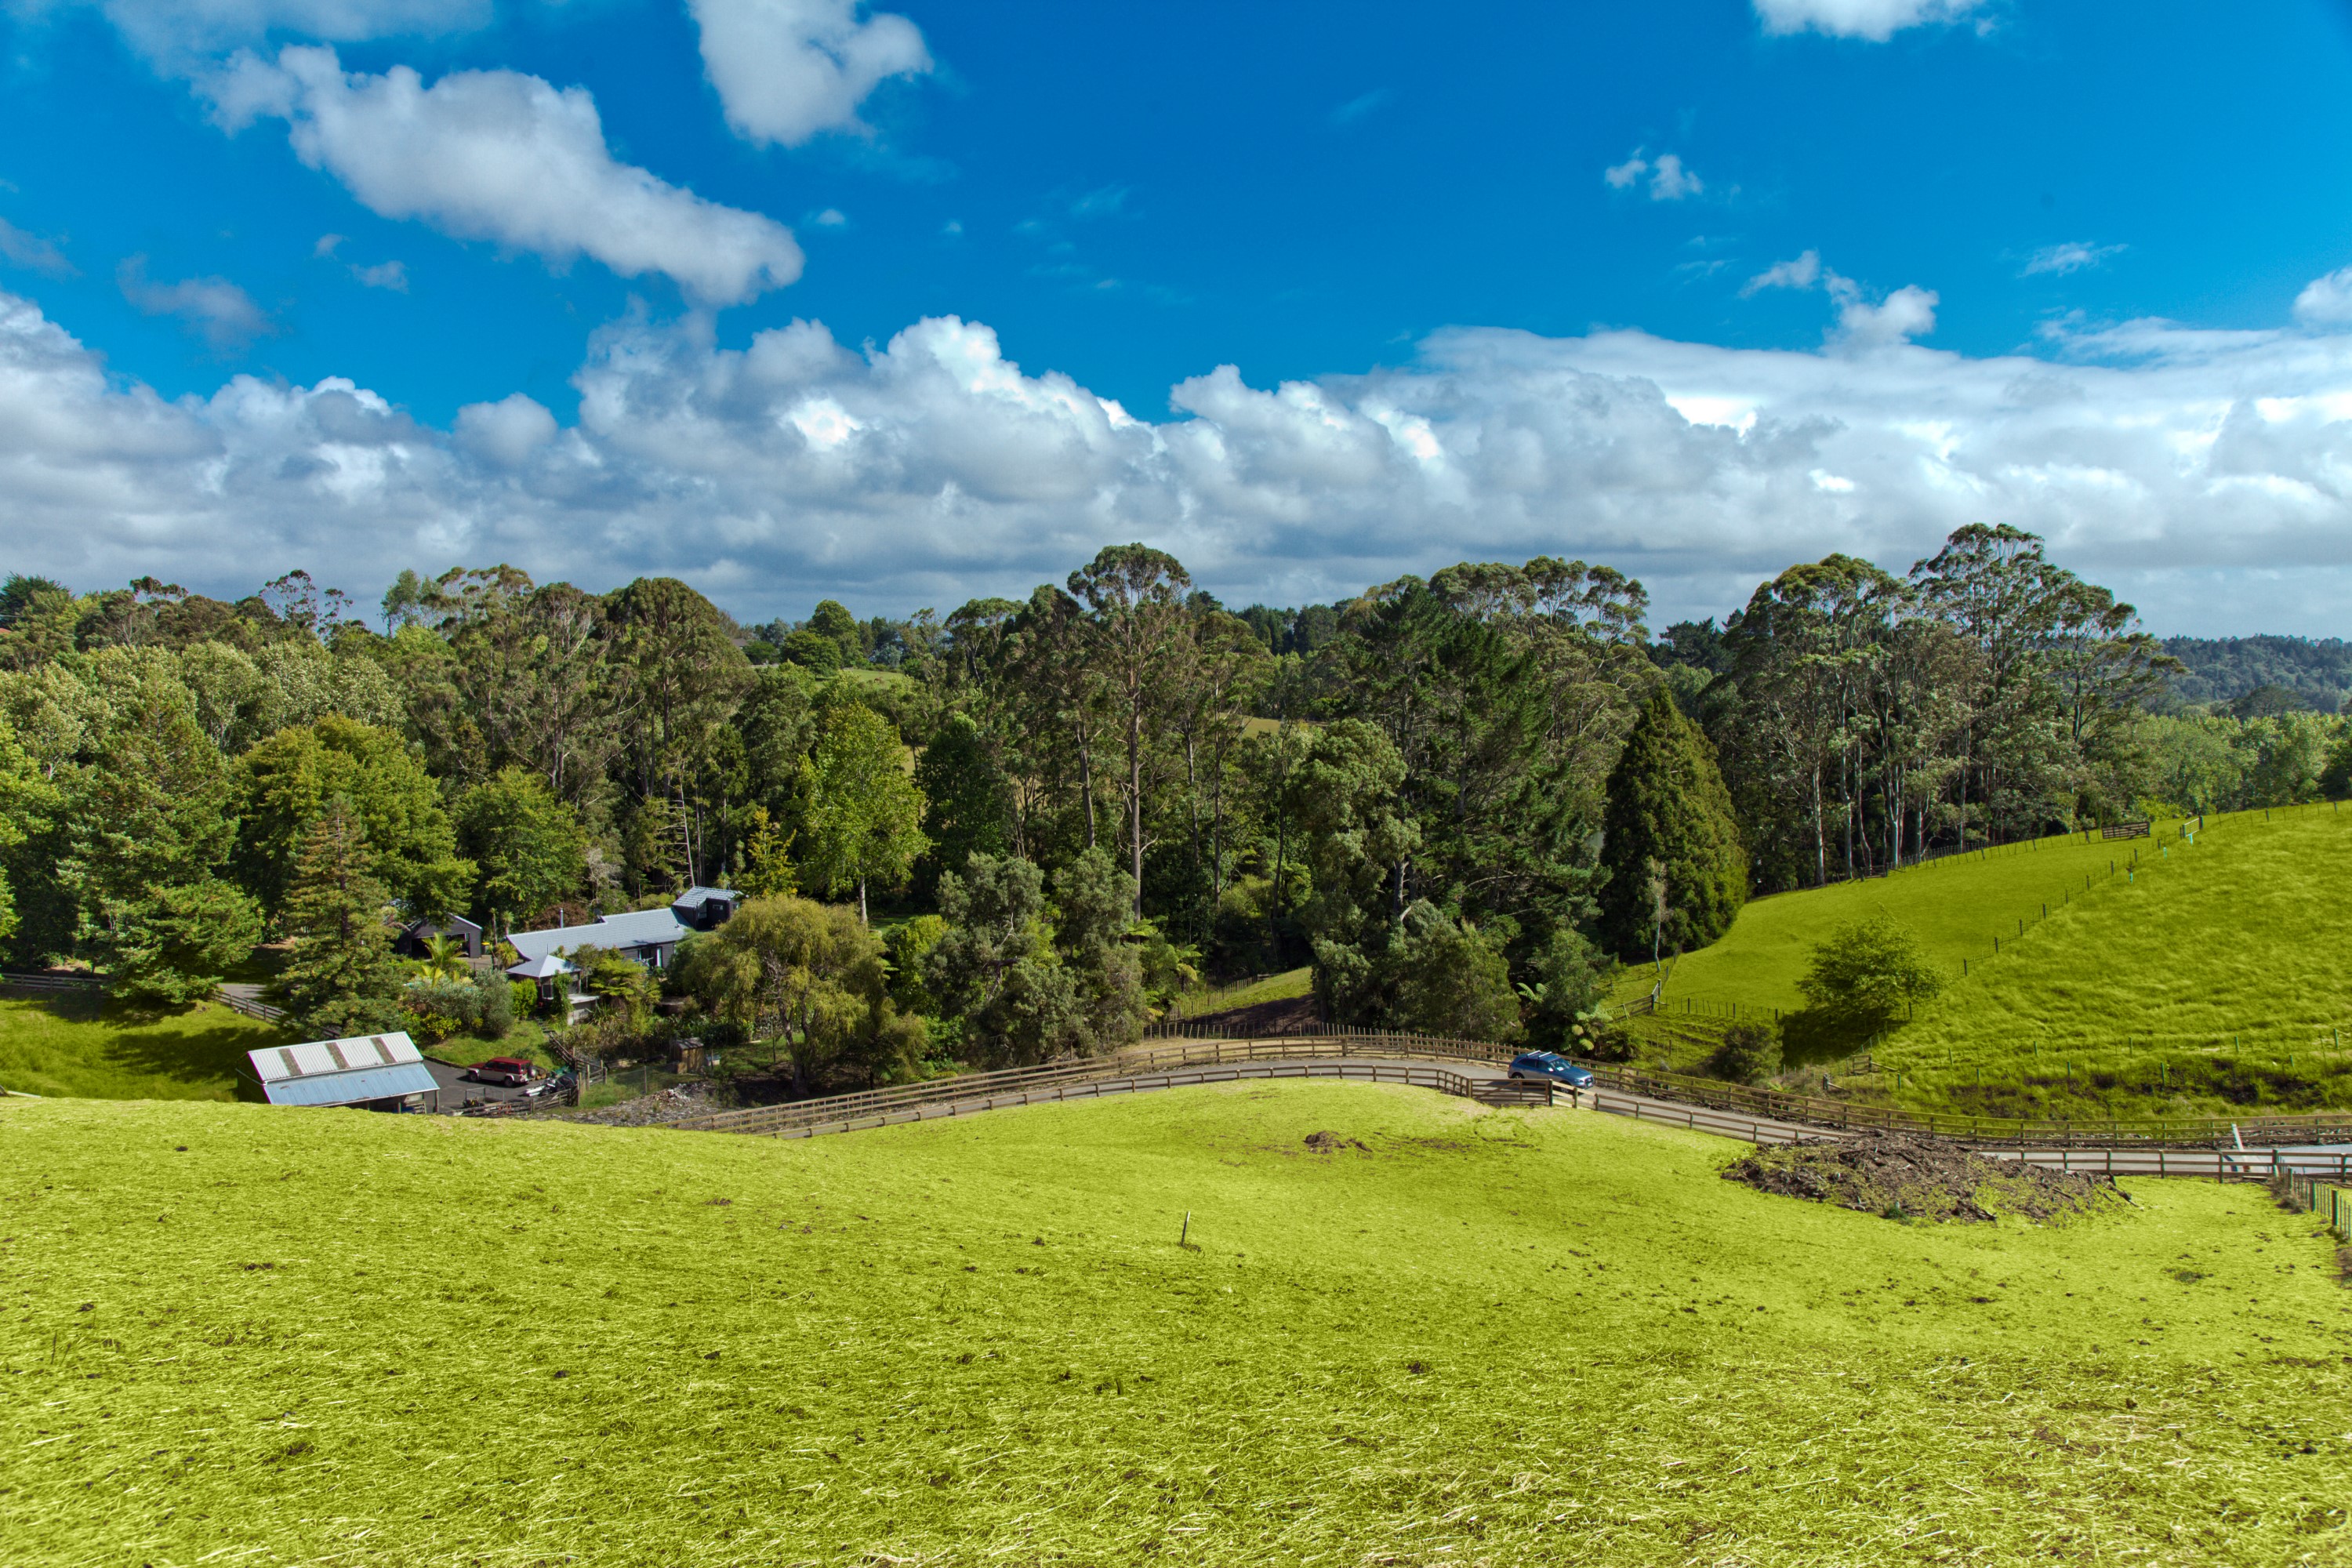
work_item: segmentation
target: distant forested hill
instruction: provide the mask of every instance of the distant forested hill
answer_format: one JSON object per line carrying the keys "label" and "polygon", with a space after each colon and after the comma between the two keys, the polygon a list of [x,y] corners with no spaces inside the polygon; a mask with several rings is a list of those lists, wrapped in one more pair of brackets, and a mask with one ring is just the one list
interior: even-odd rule
{"label": "distant forested hill", "polygon": [[2172,691],[2184,703],[2233,702],[2263,687],[2279,687],[2323,710],[2336,711],[2352,688],[2352,644],[2339,638],[2316,639],[2267,635],[2238,638],[2210,639],[2179,637],[2164,639],[2164,650],[2187,665],[2187,673],[2172,678]]}

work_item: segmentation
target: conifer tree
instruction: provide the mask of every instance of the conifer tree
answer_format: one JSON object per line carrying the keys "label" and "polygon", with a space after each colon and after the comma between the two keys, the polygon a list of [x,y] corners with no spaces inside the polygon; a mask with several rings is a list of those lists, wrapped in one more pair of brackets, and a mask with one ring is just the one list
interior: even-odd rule
{"label": "conifer tree", "polygon": [[360,816],[346,797],[332,797],[306,834],[287,902],[287,924],[292,934],[293,954],[275,986],[293,1026],[313,1039],[341,1037],[399,1027],[399,981],[384,915],[391,900],[383,883],[375,877]]}
{"label": "conifer tree", "polygon": [[1711,743],[1677,708],[1662,682],[1646,698],[1608,783],[1602,862],[1608,877],[1601,892],[1603,945],[1628,958],[1671,954],[1707,945],[1727,931],[1746,897],[1748,868],[1746,851]]}

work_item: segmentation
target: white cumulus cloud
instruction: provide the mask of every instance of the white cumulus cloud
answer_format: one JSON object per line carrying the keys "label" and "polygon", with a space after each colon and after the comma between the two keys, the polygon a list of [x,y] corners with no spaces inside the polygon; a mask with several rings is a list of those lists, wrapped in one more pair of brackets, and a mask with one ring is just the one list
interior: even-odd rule
{"label": "white cumulus cloud", "polygon": [[1963,21],[1982,12],[1986,0],[1754,0],[1756,12],[1768,33],[1787,34],[1808,31],[1884,42],[1899,30],[1917,26]]}
{"label": "white cumulus cloud", "polygon": [[803,257],[789,228],[761,215],[715,204],[611,156],[593,97],[583,88],[558,89],[541,79],[507,70],[450,72],[430,86],[406,66],[378,75],[345,72],[331,48],[290,46],[270,61],[245,52],[204,85],[224,124],[235,130],[266,115],[289,121],[292,147],[306,164],[330,172],[370,209],[387,217],[422,219],[459,238],[484,239],[541,255],[559,268],[583,253],[625,277],[666,273],[700,303],[736,304],[798,279]]}
{"label": "white cumulus cloud", "polygon": [[1638,149],[1623,163],[1603,169],[1603,182],[1613,189],[1625,189],[1648,177],[1651,201],[1676,201],[1704,193],[1705,184],[1697,174],[1686,167],[1678,154],[1668,153],[1649,159],[1645,149]]}
{"label": "white cumulus cloud", "polygon": [[1913,285],[1904,287],[1880,300],[1873,300],[1860,283],[1824,265],[1817,251],[1809,249],[1796,258],[1782,261],[1750,278],[1739,291],[1744,299],[1769,289],[1823,289],[1837,307],[1838,316],[1826,339],[1833,345],[1860,349],[1906,342],[1933,331],[1938,295]]}
{"label": "white cumulus cloud", "polygon": [[2352,325],[2352,267],[2346,267],[2314,280],[2297,295],[2294,307],[2297,319],[2308,324],[2317,326]]}
{"label": "white cumulus cloud", "polygon": [[1645,580],[1663,620],[1725,611],[1789,563],[1847,550],[1901,570],[1966,521],[2010,521],[2045,535],[2056,558],[2136,600],[2158,631],[2334,631],[2352,580],[2352,331],[2209,331],[2155,321],[2052,333],[2042,353],[1971,357],[1903,341],[1934,308],[1922,291],[1898,291],[1866,307],[1871,352],[1736,350],[1620,331],[1559,339],[1490,328],[1443,331],[1402,365],[1265,386],[1223,364],[1177,384],[1166,415],[1141,419],[1063,374],[1024,368],[981,322],[931,318],[860,349],[804,321],[721,347],[709,315],[630,316],[601,329],[575,378],[576,418],[520,395],[468,405],[446,430],[416,423],[379,395],[336,377],[297,387],[235,376],[210,396],[171,399],[118,377],[28,301],[0,293],[0,513],[10,520],[11,566],[97,587],[150,572],[215,593],[242,593],[287,565],[331,562],[339,585],[372,596],[400,569],[503,560],[601,589],[644,572],[680,574],[745,616],[781,613],[822,595],[902,610],[1055,580],[1107,541],[1141,539],[1173,551],[1205,585],[1238,602],[1320,600],[1454,561],[1555,554],[1611,563]]}
{"label": "white cumulus cloud", "polygon": [[886,79],[928,74],[934,65],[919,30],[908,17],[887,13],[861,16],[862,0],[688,0],[699,29],[702,59],[731,129],[748,142],[795,146],[824,132],[869,132],[856,111],[866,97]]}

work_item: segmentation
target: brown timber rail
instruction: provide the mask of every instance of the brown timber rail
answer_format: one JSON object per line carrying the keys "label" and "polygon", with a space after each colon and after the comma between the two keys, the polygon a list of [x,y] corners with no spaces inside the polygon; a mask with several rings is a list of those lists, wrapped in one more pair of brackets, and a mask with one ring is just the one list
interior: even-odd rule
{"label": "brown timber rail", "polygon": [[[2196,1118],[2083,1121],[2025,1121],[1907,1111],[1618,1065],[1587,1062],[1600,1089],[1679,1107],[1682,1114],[1643,1117],[1746,1138],[1765,1122],[1790,1124],[1812,1131],[1917,1132],[2036,1156],[2071,1150],[2214,1151],[2244,1145],[2249,1153],[2280,1144],[2352,1143],[2352,1115],[2339,1113],[2243,1119]],[[1516,1048],[1483,1041],[1396,1033],[1316,1033],[1265,1037],[1147,1044],[1110,1057],[950,1077],[919,1084],[696,1117],[665,1124],[678,1130],[772,1133],[813,1125],[879,1125],[919,1106],[1037,1103],[1044,1089],[1148,1077],[1191,1068],[1314,1058],[1454,1059],[1496,1066],[1511,1060]],[[2269,1169],[2263,1153],[2245,1163]]]}
{"label": "brown timber rail", "polygon": [[[870,1097],[832,1097],[773,1110],[801,1112],[798,1116],[710,1129],[784,1138],[800,1138],[1070,1100],[1091,1099],[1223,1082],[1321,1078],[1420,1088],[1465,1098],[1477,1097],[1483,1081],[1442,1068],[1380,1063],[1315,1061],[1202,1066],[1155,1072],[993,1089],[956,1097],[852,1108],[840,1106],[838,1100]],[[716,1117],[667,1125],[695,1131]],[[1549,1096],[1518,1096],[1519,1100],[1548,1100]]]}

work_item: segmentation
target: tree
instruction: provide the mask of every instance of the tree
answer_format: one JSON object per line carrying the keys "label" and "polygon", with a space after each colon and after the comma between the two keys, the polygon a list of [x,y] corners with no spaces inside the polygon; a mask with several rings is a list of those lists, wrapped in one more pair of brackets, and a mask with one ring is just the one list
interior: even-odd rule
{"label": "tree", "polygon": [[1500,1043],[1515,1040],[1520,1033],[1520,1017],[1506,960],[1498,945],[1467,923],[1454,920],[1423,900],[1408,910],[1391,961],[1397,991],[1391,1021],[1405,1029],[1438,1036]]}
{"label": "tree", "polygon": [[1298,917],[1312,946],[1318,1004],[1326,1020],[1342,1023],[1381,1023],[1393,1000],[1393,980],[1387,961],[1405,910],[1394,898],[1403,880],[1403,866],[1420,841],[1419,827],[1403,815],[1398,796],[1405,768],[1396,748],[1381,731],[1360,720],[1343,720],[1318,730],[1284,781],[1281,810],[1297,829],[1313,891]]}
{"label": "tree", "polygon": [[1580,1023],[1591,1021],[1606,994],[1612,960],[1594,950],[1583,934],[1570,926],[1557,928],[1531,962],[1532,980],[1518,986],[1524,1021],[1531,1042],[1542,1048],[1565,1051],[1581,1048],[1574,1031]]}
{"label": "tree", "polygon": [[[1678,952],[1706,945],[1727,931],[1747,895],[1748,859],[1712,748],[1660,684],[1646,698],[1610,781],[1601,858],[1608,879],[1601,890],[1601,930],[1605,944],[1622,955],[1641,953],[1662,942]],[[1660,927],[1651,883],[1660,874],[1664,879],[1668,913]]]}
{"label": "tree", "polygon": [[1140,956],[1125,940],[1134,923],[1135,884],[1101,847],[1082,853],[1055,877],[1054,943],[1075,983],[1078,1003],[1077,1048],[1092,1055],[1135,1043],[1148,1010]]}
{"label": "tree", "polygon": [[457,842],[478,869],[475,907],[494,936],[583,893],[587,875],[584,838],[575,816],[536,773],[510,765],[460,795],[456,809]]}
{"label": "tree", "polygon": [[240,821],[234,865],[238,880],[273,917],[284,912],[301,846],[331,799],[341,798],[359,817],[375,876],[409,917],[439,920],[466,905],[477,868],[457,855],[453,829],[437,787],[421,761],[395,734],[331,714],[318,721],[280,731],[240,758],[236,776]]}
{"label": "tree", "polygon": [[[698,881],[723,863],[709,843],[715,832],[724,831],[724,802],[713,820],[700,801],[688,799],[688,783],[709,760],[718,737],[754,679],[751,666],[730,635],[730,622],[700,594],[677,579],[645,577],[606,596],[605,610],[611,642],[609,658],[623,742],[621,761],[638,805],[641,829],[632,868],[636,888],[665,879]],[[656,813],[644,809],[656,802],[666,808]]]}
{"label": "tree", "polygon": [[100,760],[74,768],[67,793],[71,843],[60,879],[79,895],[82,942],[106,969],[115,994],[151,1002],[183,1003],[207,995],[228,967],[247,956],[262,933],[251,900],[219,877],[237,830],[221,758],[197,726],[184,688],[160,679],[147,679],[128,689],[92,754]]}
{"label": "tree", "polygon": [[1144,863],[1147,756],[1171,705],[1170,676],[1191,629],[1184,596],[1192,580],[1173,555],[1136,543],[1105,548],[1087,566],[1070,574],[1067,589],[1089,612],[1085,639],[1087,658],[1104,687],[1123,734],[1131,877],[1137,902],[1131,913],[1139,915]]}
{"label": "tree", "polygon": [[802,768],[803,864],[817,884],[831,891],[856,885],[860,921],[866,920],[868,882],[895,887],[904,883],[915,859],[929,845],[919,826],[925,802],[902,765],[903,750],[895,729],[869,709],[847,703],[826,710],[824,735]]}
{"label": "tree", "polygon": [[862,668],[867,663],[866,647],[860,626],[845,606],[830,598],[818,602],[804,629],[832,642],[837,651],[835,668]]}
{"label": "tree", "polygon": [[976,723],[967,713],[950,712],[941,720],[916,764],[914,782],[925,803],[922,826],[930,845],[924,857],[925,875],[933,882],[941,869],[961,871],[972,854],[1002,855],[1008,849],[1012,791]]}
{"label": "tree", "polygon": [[738,1023],[753,1040],[769,1041],[771,1061],[789,1059],[796,1092],[808,1093],[834,1076],[848,1076],[873,1086],[910,1068],[926,1038],[920,1019],[899,1013],[889,995],[888,969],[881,942],[849,910],[792,896],[751,900],[717,931],[691,939],[680,949],[677,984],[718,1016]]}
{"label": "tree", "polygon": [[1815,948],[1799,988],[1823,1023],[1852,1038],[1885,1031],[1917,1004],[1932,999],[1942,989],[1943,976],[1927,957],[1915,930],[1881,910],[1839,926]]}
{"label": "tree", "polygon": [[293,952],[273,986],[294,1027],[314,1037],[330,1038],[381,1032],[398,1026],[400,982],[386,922],[391,900],[383,882],[376,877],[361,813],[346,796],[330,798],[306,830],[283,912]]}
{"label": "tree", "polygon": [[962,873],[942,872],[939,890],[940,911],[948,928],[924,957],[923,982],[944,1011],[961,1021],[966,1047],[980,1065],[1001,1067],[1034,1063],[1081,1049],[1087,1038],[1076,980],[1053,943],[1042,870],[1022,858],[974,855]]}

